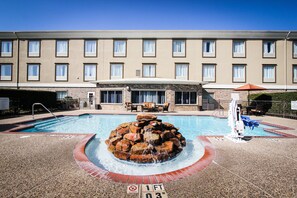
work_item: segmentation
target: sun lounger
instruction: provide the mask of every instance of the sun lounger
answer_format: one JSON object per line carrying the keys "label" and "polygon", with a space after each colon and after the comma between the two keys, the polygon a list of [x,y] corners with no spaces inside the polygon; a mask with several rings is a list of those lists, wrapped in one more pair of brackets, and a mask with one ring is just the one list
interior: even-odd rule
{"label": "sun lounger", "polygon": [[257,127],[259,126],[259,122],[255,120],[251,120],[250,117],[241,115],[241,118],[245,126],[249,127],[251,127],[249,128],[253,130],[255,128],[253,127]]}

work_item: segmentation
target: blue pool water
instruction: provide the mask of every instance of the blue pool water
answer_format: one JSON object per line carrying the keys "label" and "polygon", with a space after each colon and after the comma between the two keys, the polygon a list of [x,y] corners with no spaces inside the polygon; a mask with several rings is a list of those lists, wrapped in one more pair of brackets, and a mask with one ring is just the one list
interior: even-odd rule
{"label": "blue pool water", "polygon": [[[21,131],[24,132],[44,132],[67,133],[74,133],[87,134],[94,133],[98,135],[96,136],[104,139],[108,138],[110,131],[116,128],[120,123],[126,122],[135,121],[137,115],[84,115],[80,116],[68,116],[62,117],[57,120],[56,119],[52,119],[41,121],[32,122],[30,123],[36,126]],[[224,119],[207,116],[158,116],[158,118],[163,120],[163,122],[169,122],[173,124],[179,128],[185,138],[189,140],[194,140],[198,136],[205,136],[218,135],[223,136],[229,134],[231,130],[227,123],[227,119]],[[280,135],[273,133],[266,132],[262,129],[267,128],[274,128],[266,125],[261,125],[253,130],[246,128],[244,135],[247,136],[280,136]]]}

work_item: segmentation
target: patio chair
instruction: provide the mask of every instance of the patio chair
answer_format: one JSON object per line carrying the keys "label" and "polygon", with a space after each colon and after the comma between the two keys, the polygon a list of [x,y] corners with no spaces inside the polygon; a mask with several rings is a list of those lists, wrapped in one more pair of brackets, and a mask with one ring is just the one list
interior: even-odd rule
{"label": "patio chair", "polygon": [[137,113],[137,105],[135,105],[131,104],[131,113],[134,109]]}
{"label": "patio chair", "polygon": [[255,116],[264,115],[264,113],[263,106],[261,105],[257,105],[256,108],[251,109],[250,112],[252,114],[257,115]]}
{"label": "patio chair", "polygon": [[165,111],[169,112],[169,107],[170,103],[166,102],[165,104],[164,102],[163,109],[163,113]]}
{"label": "patio chair", "polygon": [[127,111],[130,110],[132,111],[131,107],[132,105],[132,103],[130,102],[125,102],[125,107]]}
{"label": "patio chair", "polygon": [[153,102],[144,102],[143,105],[143,110],[152,111],[156,111],[156,104]]}

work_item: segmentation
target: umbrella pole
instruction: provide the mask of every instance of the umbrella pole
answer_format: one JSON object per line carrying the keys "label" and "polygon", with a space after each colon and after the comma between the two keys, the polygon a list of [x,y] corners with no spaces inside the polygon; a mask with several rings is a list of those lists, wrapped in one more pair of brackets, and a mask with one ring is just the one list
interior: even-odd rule
{"label": "umbrella pole", "polygon": [[248,107],[250,103],[250,99],[249,97],[250,93],[249,95],[249,89],[248,92]]}

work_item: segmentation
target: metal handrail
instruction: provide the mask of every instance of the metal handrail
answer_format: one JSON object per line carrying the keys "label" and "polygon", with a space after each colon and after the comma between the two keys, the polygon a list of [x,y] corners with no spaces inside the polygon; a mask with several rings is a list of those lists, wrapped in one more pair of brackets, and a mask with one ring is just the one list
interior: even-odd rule
{"label": "metal handrail", "polygon": [[50,113],[57,119],[56,115],[54,114],[47,108],[41,103],[34,103],[32,106],[32,117],[34,120],[34,106],[36,105],[40,105]]}

